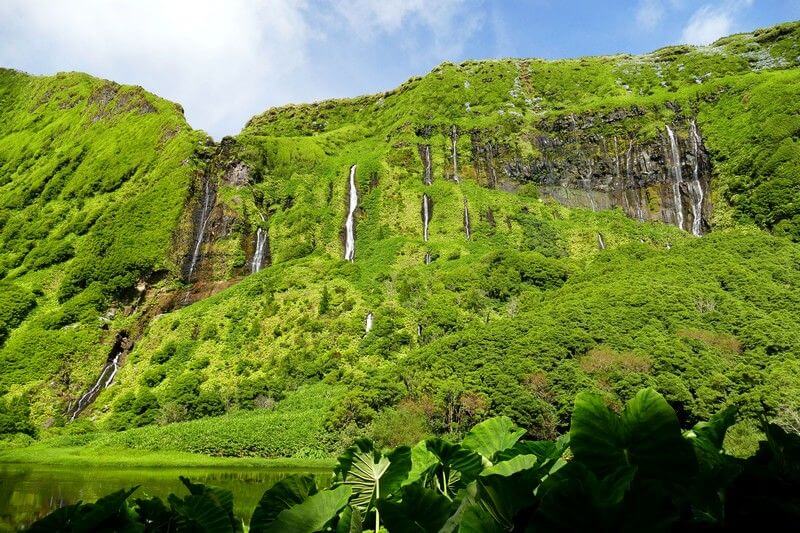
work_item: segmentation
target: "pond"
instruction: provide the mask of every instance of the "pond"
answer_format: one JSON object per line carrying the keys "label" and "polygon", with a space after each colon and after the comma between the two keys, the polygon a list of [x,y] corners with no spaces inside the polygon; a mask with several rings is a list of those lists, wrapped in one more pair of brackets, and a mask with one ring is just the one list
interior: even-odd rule
{"label": "pond", "polygon": [[72,504],[78,501],[91,502],[107,494],[120,489],[141,485],[131,498],[158,496],[165,500],[172,491],[181,496],[189,494],[178,478],[182,475],[194,481],[229,489],[234,493],[234,513],[247,523],[263,492],[288,475],[300,473],[314,473],[323,485],[331,481],[331,469],[287,469],[206,467],[156,468],[130,468],[90,466],[69,467],[26,464],[0,464],[0,532],[18,530],[61,506]]}

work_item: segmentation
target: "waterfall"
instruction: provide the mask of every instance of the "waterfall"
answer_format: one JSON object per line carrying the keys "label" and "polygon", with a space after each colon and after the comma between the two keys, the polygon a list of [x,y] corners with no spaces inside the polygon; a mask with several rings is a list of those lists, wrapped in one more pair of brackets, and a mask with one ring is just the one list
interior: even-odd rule
{"label": "waterfall", "polygon": [[369,312],[366,316],[365,323],[365,336],[370,332],[373,327],[374,319],[373,313]]}
{"label": "waterfall", "polygon": [[188,272],[187,281],[190,281],[199,260],[207,224],[214,204],[214,192],[211,183],[211,176],[206,176],[204,187],[204,197],[198,227],[198,231]]}
{"label": "waterfall", "polygon": [[606,249],[606,245],[605,244],[604,239],[601,233],[598,233],[597,236],[599,249],[601,250],[605,250]]}
{"label": "waterfall", "polygon": [[346,238],[344,258],[349,261],[354,262],[355,247],[354,226],[354,214],[358,204],[358,193],[355,181],[356,169],[356,165],[352,165],[350,169],[349,180],[349,208],[345,226],[346,234]]}
{"label": "waterfall", "polygon": [[425,242],[429,241],[429,229],[430,207],[430,200],[427,194],[423,194],[422,210],[423,218],[423,237]]}
{"label": "waterfall", "polygon": [[423,177],[425,185],[432,185],[432,167],[430,151],[430,144],[426,144],[422,146],[421,155],[423,160],[424,170],[424,175]]}
{"label": "waterfall", "polygon": [[420,337],[421,337],[422,333],[422,326],[423,325],[419,324],[417,326],[417,336]]}
{"label": "waterfall", "polygon": [[429,251],[425,253],[424,260],[424,264],[427,265],[431,263],[432,261],[432,256],[430,252]]}
{"label": "waterfall", "polygon": [[677,224],[680,229],[684,230],[684,219],[680,188],[680,183],[682,182],[681,163],[681,158],[678,143],[675,134],[668,124],[666,130],[669,138],[670,146],[670,155],[668,163],[672,171],[673,177],[672,187],[673,193],[673,200],[676,219]]}
{"label": "waterfall", "polygon": [[694,236],[702,236],[702,209],[704,198],[704,194],[700,180],[700,160],[702,148],[702,142],[695,121],[692,119],[690,127],[694,159],[692,180],[689,185],[689,189],[691,200],[693,220],[692,221],[692,232]]}
{"label": "waterfall", "polygon": [[454,181],[458,183],[459,181],[457,166],[457,130],[455,124],[452,127],[452,157],[453,173],[453,177]]}
{"label": "waterfall", "polygon": [[469,213],[468,206],[466,198],[464,200],[464,224],[465,234],[468,241],[471,237],[471,227]]}
{"label": "waterfall", "polygon": [[89,390],[81,396],[75,406],[70,409],[71,413],[70,420],[74,420],[96,397],[101,391],[111,385],[119,369],[119,361],[122,354],[127,352],[133,346],[125,332],[119,332],[116,337],[115,343],[109,356],[98,378]]}
{"label": "waterfall", "polygon": [[[266,245],[268,241],[268,231],[260,227],[256,231],[256,243],[255,250],[251,264],[251,272],[255,273],[259,272],[262,266]],[[265,220],[263,213],[261,216],[262,222]]]}

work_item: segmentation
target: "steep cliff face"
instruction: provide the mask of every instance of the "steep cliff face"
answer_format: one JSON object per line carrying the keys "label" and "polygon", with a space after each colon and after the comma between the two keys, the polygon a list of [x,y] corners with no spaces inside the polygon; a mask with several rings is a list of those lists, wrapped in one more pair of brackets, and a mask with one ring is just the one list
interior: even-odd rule
{"label": "steep cliff face", "polygon": [[[251,119],[240,135],[214,143],[185,125],[174,106],[137,91],[90,80],[77,96],[62,86],[51,103],[43,87],[17,108],[20,114],[42,98],[51,114],[38,120],[54,124],[67,119],[94,127],[99,137],[115,139],[114,149],[77,143],[68,157],[59,158],[57,133],[42,135],[40,148],[55,157],[32,173],[24,139],[37,129],[29,123],[16,131],[0,105],[0,125],[14,131],[0,142],[4,233],[3,275],[24,289],[43,292],[36,309],[16,322],[0,356],[12,368],[0,391],[32,395],[36,422],[78,414],[119,429],[123,407],[146,386],[166,413],[180,388],[191,381],[197,394],[217,395],[214,406],[251,407],[254,396],[276,395],[327,376],[347,380],[357,391],[377,375],[406,389],[380,391],[388,399],[432,389],[425,361],[415,368],[419,382],[401,380],[403,358],[424,359],[431,343],[470,343],[497,323],[519,325],[518,315],[578,324],[562,335],[564,346],[546,340],[547,362],[526,344],[520,368],[502,368],[503,386],[531,400],[538,371],[564,366],[606,342],[621,352],[649,349],[647,339],[625,340],[631,332],[618,322],[596,324],[576,307],[558,307],[574,292],[587,293],[589,264],[615,262],[610,286],[624,278],[628,262],[647,257],[653,269],[668,252],[673,266],[705,245],[695,237],[750,221],[791,238],[800,216],[795,202],[798,121],[786,109],[800,106],[800,75],[796,53],[800,25],[728,38],[706,48],[674,47],[640,57],[622,56],[561,61],[514,60],[447,63],[384,94],[273,109]],[[660,308],[649,282],[629,298],[645,302],[660,322],[658,363],[679,373],[666,353],[673,349],[688,355],[691,341],[675,333],[681,328],[714,327],[712,304],[690,291],[676,295],[689,280],[656,274],[674,290],[682,311]],[[740,324],[774,311],[761,299],[745,311],[714,293],[737,316],[722,328],[731,335]],[[88,176],[82,165],[105,153],[93,168],[120,163],[101,183],[73,184],[59,192],[55,184]],[[126,121],[149,126],[129,161],[122,148]],[[792,244],[782,243],[782,255],[767,266],[777,273],[792,263]],[[692,291],[736,283],[707,274]],[[486,392],[488,404],[512,410],[526,403],[494,398]],[[595,378],[590,371],[579,371],[564,382],[586,383]],[[722,235],[718,243],[735,250],[744,237]],[[748,357],[756,358],[763,343],[750,334]],[[745,123],[755,118],[776,130],[763,133]],[[48,358],[43,342],[59,345],[59,358]],[[779,109],[769,105],[775,91],[786,104]],[[721,356],[714,359],[726,373],[735,372]],[[204,416],[187,405],[185,417]],[[536,401],[558,403],[543,392]]]}

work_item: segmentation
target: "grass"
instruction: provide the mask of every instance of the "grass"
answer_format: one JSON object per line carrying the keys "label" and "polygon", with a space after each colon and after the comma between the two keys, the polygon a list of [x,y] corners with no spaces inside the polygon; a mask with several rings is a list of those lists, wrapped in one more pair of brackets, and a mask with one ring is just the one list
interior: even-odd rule
{"label": "grass", "polygon": [[126,448],[92,448],[78,447],[52,448],[37,445],[32,447],[0,450],[0,463],[16,463],[67,466],[145,468],[171,467],[236,468],[282,469],[316,470],[326,470],[332,468],[335,463],[334,459],[291,458],[221,457],[213,457],[208,455],[169,451],[151,451]]}

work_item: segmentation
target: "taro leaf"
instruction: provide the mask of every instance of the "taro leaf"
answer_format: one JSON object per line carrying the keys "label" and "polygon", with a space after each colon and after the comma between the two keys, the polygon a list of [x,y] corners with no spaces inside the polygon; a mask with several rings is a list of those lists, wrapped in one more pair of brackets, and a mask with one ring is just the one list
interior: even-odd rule
{"label": "taro leaf", "polygon": [[348,505],[339,515],[339,516],[336,528],[336,533],[362,533],[362,520],[360,512],[356,509]]}
{"label": "taro leaf", "polygon": [[458,533],[501,533],[506,531],[484,508],[479,505],[471,502],[463,511],[458,529]]}
{"label": "taro leaf", "polygon": [[341,485],[335,488],[323,490],[308,497],[302,502],[280,512],[274,521],[263,526],[259,531],[263,533],[313,533],[323,530],[336,518],[339,513],[347,504],[352,492],[352,487]]}
{"label": "taro leaf", "polygon": [[112,531],[141,531],[141,526],[135,523],[126,502],[128,498],[139,486],[129,489],[123,489],[102,497],[94,503],[79,503],[59,509],[31,525],[28,531],[40,532],[61,531],[77,532]]}
{"label": "taro leaf", "polygon": [[438,463],[438,458],[427,449],[426,441],[421,441],[411,449],[412,467],[406,479],[402,484],[405,485],[419,482],[428,487],[428,477],[431,471],[432,467]]}
{"label": "taro leaf", "polygon": [[588,468],[574,461],[569,463],[544,481],[539,492],[541,500],[537,517],[537,523],[541,529],[550,530],[554,529],[568,531],[610,531],[617,530],[621,520],[625,519],[621,504],[633,478],[636,469],[624,466],[600,481]]}
{"label": "taro leaf", "polygon": [[302,502],[307,498],[317,492],[317,486],[313,475],[291,475],[278,482],[263,494],[252,516],[249,529],[254,532],[260,531],[268,524],[274,521],[280,512]]}
{"label": "taro leaf", "polygon": [[435,533],[440,530],[455,509],[455,505],[447,498],[437,491],[416,484],[404,486],[401,490],[399,502],[382,499],[377,501],[377,506],[381,514],[382,520],[388,531],[395,533]]}
{"label": "taro leaf", "polygon": [[198,530],[217,533],[234,532],[242,531],[242,523],[233,514],[233,495],[231,491],[220,488],[192,482],[181,475],[180,480],[191,493],[182,499],[174,494],[169,494],[168,501],[172,510],[176,515],[176,526],[178,530]]}
{"label": "taro leaf", "polygon": [[526,431],[517,427],[509,417],[501,416],[486,420],[478,424],[463,438],[462,446],[478,453],[490,462],[495,460],[495,455],[499,452],[512,447]]}
{"label": "taro leaf", "polygon": [[337,484],[345,485],[351,487],[354,496],[351,504],[364,514],[368,513],[372,508],[376,499],[380,497],[387,497],[398,490],[402,482],[406,479],[411,468],[411,449],[405,445],[397,448],[388,455],[384,455],[373,447],[373,443],[366,439],[360,439],[338,458],[339,463],[335,470]]}
{"label": "taro leaf", "polygon": [[154,497],[149,499],[138,499],[134,500],[136,512],[139,518],[139,522],[146,524],[146,530],[150,533],[165,533],[174,531],[175,525],[175,516],[169,508],[164,503],[159,497]]}
{"label": "taro leaf", "polygon": [[477,478],[482,469],[482,459],[479,454],[455,444],[451,444],[439,438],[425,440],[426,449],[436,457],[437,461],[429,470],[428,478],[429,484],[448,497],[453,497],[458,491]]}
{"label": "taro leaf", "polygon": [[577,461],[583,463],[600,476],[605,476],[624,466],[635,466],[642,477],[680,481],[685,481],[696,472],[697,464],[691,444],[682,436],[677,418],[674,411],[660,394],[651,389],[644,389],[626,404],[621,416],[617,416],[604,403],[601,397],[586,393],[579,394],[576,399],[570,432],[570,446]]}
{"label": "taro leaf", "polygon": [[520,510],[533,506],[536,501],[534,490],[539,484],[544,473],[537,466],[537,458],[533,455],[520,455],[509,460],[498,463],[484,470],[480,475],[477,481],[477,500],[486,513],[505,529],[511,529],[514,523],[514,518]]}

